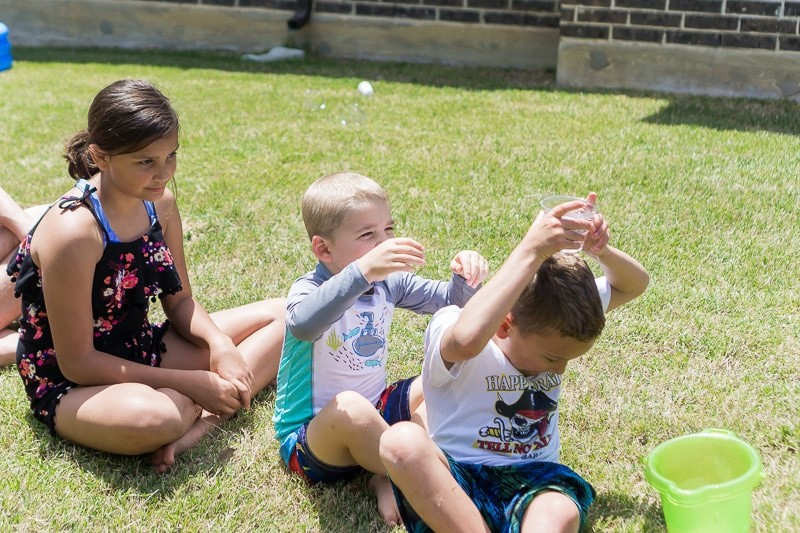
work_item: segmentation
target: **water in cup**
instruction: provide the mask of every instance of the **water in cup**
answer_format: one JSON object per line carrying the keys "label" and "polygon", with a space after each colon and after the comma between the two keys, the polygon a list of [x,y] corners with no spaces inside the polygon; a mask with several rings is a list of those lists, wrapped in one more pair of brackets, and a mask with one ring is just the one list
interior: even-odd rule
{"label": "water in cup", "polygon": [[[592,220],[594,216],[598,211],[596,205],[591,205],[583,198],[566,195],[553,195],[543,197],[541,201],[541,206],[547,213],[557,206],[565,203],[579,200],[584,202],[584,206],[580,208],[570,211],[563,215],[561,219],[582,220]],[[568,253],[577,253],[582,249],[582,245],[580,249],[565,249],[561,252]],[[576,230],[578,233],[585,234],[587,230]]]}

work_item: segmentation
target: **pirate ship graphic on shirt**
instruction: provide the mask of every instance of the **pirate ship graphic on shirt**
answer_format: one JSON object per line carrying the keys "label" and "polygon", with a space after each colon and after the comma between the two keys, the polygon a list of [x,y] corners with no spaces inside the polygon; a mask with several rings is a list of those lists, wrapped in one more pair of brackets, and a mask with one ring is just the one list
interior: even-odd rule
{"label": "pirate ship graphic on shirt", "polygon": [[499,453],[527,455],[548,445],[551,438],[551,421],[557,410],[557,402],[540,390],[527,389],[512,403],[506,402],[498,391],[498,399],[495,404],[495,410],[498,415],[493,420],[494,424],[482,427],[479,431],[480,438],[476,441],[475,446]]}

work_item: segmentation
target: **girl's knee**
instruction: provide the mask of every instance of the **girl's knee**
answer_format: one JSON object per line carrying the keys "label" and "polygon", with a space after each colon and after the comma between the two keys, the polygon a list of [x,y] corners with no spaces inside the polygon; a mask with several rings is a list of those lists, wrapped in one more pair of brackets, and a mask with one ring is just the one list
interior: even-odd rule
{"label": "girl's knee", "polygon": [[160,389],[156,390],[146,387],[141,394],[132,395],[127,405],[128,409],[128,425],[132,434],[150,437],[154,443],[169,443],[179,438],[189,429],[201,412],[201,408],[186,396],[171,389]]}

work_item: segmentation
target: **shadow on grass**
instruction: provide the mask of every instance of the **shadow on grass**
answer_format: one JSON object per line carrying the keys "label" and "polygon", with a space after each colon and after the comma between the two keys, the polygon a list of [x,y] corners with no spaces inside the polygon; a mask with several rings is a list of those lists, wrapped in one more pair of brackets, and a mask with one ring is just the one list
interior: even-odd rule
{"label": "shadow on grass", "polygon": [[[149,454],[134,456],[116,455],[86,448],[50,434],[49,430],[29,413],[26,418],[35,436],[41,458],[43,462],[57,461],[75,464],[79,468],[115,489],[125,492],[132,491],[142,495],[161,498],[170,496],[173,492],[188,481],[200,474],[207,476],[216,475],[234,455],[235,451],[229,444],[230,439],[225,435],[234,435],[241,432],[250,422],[248,412],[224,423],[224,434],[217,430],[208,435],[194,448],[177,457],[175,465],[164,475],[155,474],[150,463]],[[259,403],[271,401],[275,389],[269,389],[259,394],[254,401]]]}
{"label": "shadow on grass", "polygon": [[646,533],[658,533],[667,531],[660,506],[639,498],[634,498],[627,494],[616,492],[598,494],[590,510],[588,532],[600,533],[607,530],[611,524],[628,523],[633,519],[641,519],[641,532]]}
{"label": "shadow on grass", "polygon": [[800,104],[789,100],[761,100],[738,98],[722,98],[670,95],[668,97],[669,104],[654,114],[644,119],[646,123],[665,125],[694,125],[717,130],[736,130],[745,132],[762,131],[791,135],[800,135]]}
{"label": "shadow on grass", "polygon": [[341,60],[308,56],[302,60],[291,60],[268,63],[261,63],[241,60],[241,55],[229,53],[104,49],[32,48],[14,47],[14,61],[80,63],[96,63],[114,65],[129,64],[189,69],[212,69],[221,71],[260,74],[319,76],[330,78],[350,78],[374,81],[386,81],[443,87],[453,87],[468,90],[496,90],[553,88],[555,84],[554,71],[529,71],[513,69],[447,66],[439,64],[418,64],[356,60]]}

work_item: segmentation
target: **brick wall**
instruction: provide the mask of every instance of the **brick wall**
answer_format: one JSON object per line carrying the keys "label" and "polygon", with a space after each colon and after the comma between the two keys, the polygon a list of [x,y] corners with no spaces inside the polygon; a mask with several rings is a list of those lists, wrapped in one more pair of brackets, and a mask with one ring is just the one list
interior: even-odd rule
{"label": "brick wall", "polygon": [[[342,15],[395,18],[475,24],[508,25],[519,27],[531,27],[558,28],[561,17],[557,0],[372,0],[314,0],[314,12]],[[296,10],[298,2],[294,0],[149,0],[149,1],[179,4],[201,4],[239,8],[262,8],[292,12]]]}
{"label": "brick wall", "polygon": [[800,18],[800,1],[775,0],[562,0],[560,36],[571,38],[598,39],[621,42],[636,42],[677,45],[800,52],[800,34],[797,29]]}

